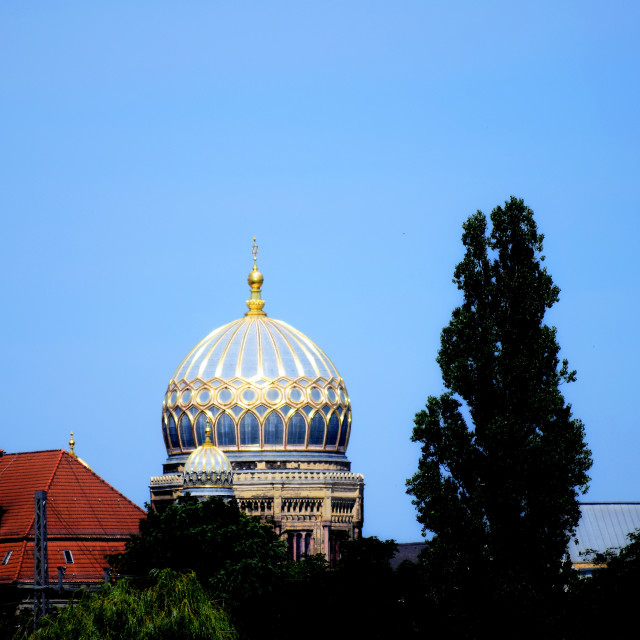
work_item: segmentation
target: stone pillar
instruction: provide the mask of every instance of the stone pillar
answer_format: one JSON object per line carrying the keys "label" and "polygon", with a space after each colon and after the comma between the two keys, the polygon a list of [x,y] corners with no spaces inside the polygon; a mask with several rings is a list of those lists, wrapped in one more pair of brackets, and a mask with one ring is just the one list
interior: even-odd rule
{"label": "stone pillar", "polygon": [[309,538],[309,549],[308,554],[312,555],[316,553],[316,545],[315,536],[313,532],[312,532],[308,534]]}
{"label": "stone pillar", "polygon": [[273,513],[272,517],[276,524],[277,529],[283,529],[282,508],[282,485],[274,485],[273,490],[274,490],[273,503]]}
{"label": "stone pillar", "polygon": [[330,529],[329,525],[323,525],[324,535],[324,548],[325,558],[329,563],[331,559],[330,556],[330,534],[329,536]]}

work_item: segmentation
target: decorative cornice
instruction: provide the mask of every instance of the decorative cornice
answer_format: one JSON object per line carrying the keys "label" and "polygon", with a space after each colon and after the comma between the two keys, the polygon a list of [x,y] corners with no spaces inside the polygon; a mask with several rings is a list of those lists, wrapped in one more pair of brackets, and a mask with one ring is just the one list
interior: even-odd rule
{"label": "decorative cornice", "polygon": [[362,474],[329,470],[272,471],[264,470],[235,470],[235,481],[237,485],[252,482],[269,482],[273,483],[282,482],[312,482],[316,483],[321,482],[334,481],[364,483],[364,478]]}
{"label": "decorative cornice", "polygon": [[183,474],[185,488],[198,487],[219,487],[224,486],[233,487],[233,473],[224,471],[201,471],[199,472],[187,472]]}

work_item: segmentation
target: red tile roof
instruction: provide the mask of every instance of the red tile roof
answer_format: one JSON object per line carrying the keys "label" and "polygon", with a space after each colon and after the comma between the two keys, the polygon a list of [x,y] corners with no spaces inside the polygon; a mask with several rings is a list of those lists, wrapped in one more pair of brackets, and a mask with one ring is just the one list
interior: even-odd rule
{"label": "red tile roof", "polygon": [[[47,490],[47,507],[49,578],[51,582],[57,581],[57,566],[67,566],[64,581],[98,581],[103,578],[104,554],[124,551],[125,542],[131,534],[138,532],[140,518],[145,517],[145,512],[106,482],[80,461],[63,450],[44,451],[0,455],[0,583],[33,582],[33,532],[35,504],[34,494],[36,490]],[[74,562],[66,564],[64,550],[71,551]],[[7,564],[2,563],[8,551],[13,552]]]}

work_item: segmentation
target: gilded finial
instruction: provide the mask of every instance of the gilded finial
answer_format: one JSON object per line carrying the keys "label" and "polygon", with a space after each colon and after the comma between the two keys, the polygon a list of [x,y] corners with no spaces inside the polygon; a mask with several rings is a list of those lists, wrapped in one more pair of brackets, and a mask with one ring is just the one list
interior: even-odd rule
{"label": "gilded finial", "polygon": [[74,450],[75,442],[74,438],[73,437],[73,431],[70,432],[69,449],[70,456],[77,457]]}
{"label": "gilded finial", "polygon": [[212,432],[211,425],[211,419],[207,416],[205,431],[205,444],[208,444],[213,445],[211,437]]}
{"label": "gilded finial", "polygon": [[257,271],[257,261],[258,247],[255,235],[253,238],[253,245],[252,250],[254,265],[253,269]]}
{"label": "gilded finial", "polygon": [[267,314],[262,310],[265,303],[261,297],[261,289],[264,279],[257,267],[258,244],[254,236],[252,249],[253,259],[253,268],[248,277],[248,283],[251,289],[250,299],[246,303],[249,310],[245,315],[250,316],[263,316]]}

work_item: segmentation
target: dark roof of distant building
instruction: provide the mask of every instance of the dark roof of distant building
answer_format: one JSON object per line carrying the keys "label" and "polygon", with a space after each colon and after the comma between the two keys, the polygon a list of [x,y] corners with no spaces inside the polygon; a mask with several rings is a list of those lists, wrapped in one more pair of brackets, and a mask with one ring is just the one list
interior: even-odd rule
{"label": "dark roof of distant building", "polygon": [[629,541],[628,534],[640,528],[640,502],[584,502],[580,504],[581,516],[576,532],[576,540],[569,543],[569,550],[571,561],[575,564],[589,562],[589,551],[603,552],[609,549],[617,550],[625,546]]}
{"label": "dark roof of distant building", "polygon": [[[576,532],[575,539],[569,542],[569,551],[571,562],[575,565],[583,565],[590,564],[590,551],[603,552],[609,549],[617,550],[625,546],[629,541],[628,534],[640,529],[640,502],[580,502],[581,517]],[[399,550],[390,563],[394,569],[405,560],[417,562],[419,554],[425,547],[425,542],[398,543]]]}
{"label": "dark roof of distant building", "polygon": [[106,565],[104,555],[123,551],[128,536],[138,532],[140,519],[145,516],[145,512],[105,481],[80,460],[62,449],[8,454],[0,455],[0,583],[33,582],[33,532],[35,513],[35,490],[47,490],[47,511],[49,570],[49,578],[52,582],[57,574],[57,566],[68,566],[64,581],[99,581]]}
{"label": "dark roof of distant building", "polygon": [[417,562],[419,555],[425,547],[425,542],[413,542],[411,543],[398,543],[398,550],[391,561],[392,568],[395,569],[404,561]]}

